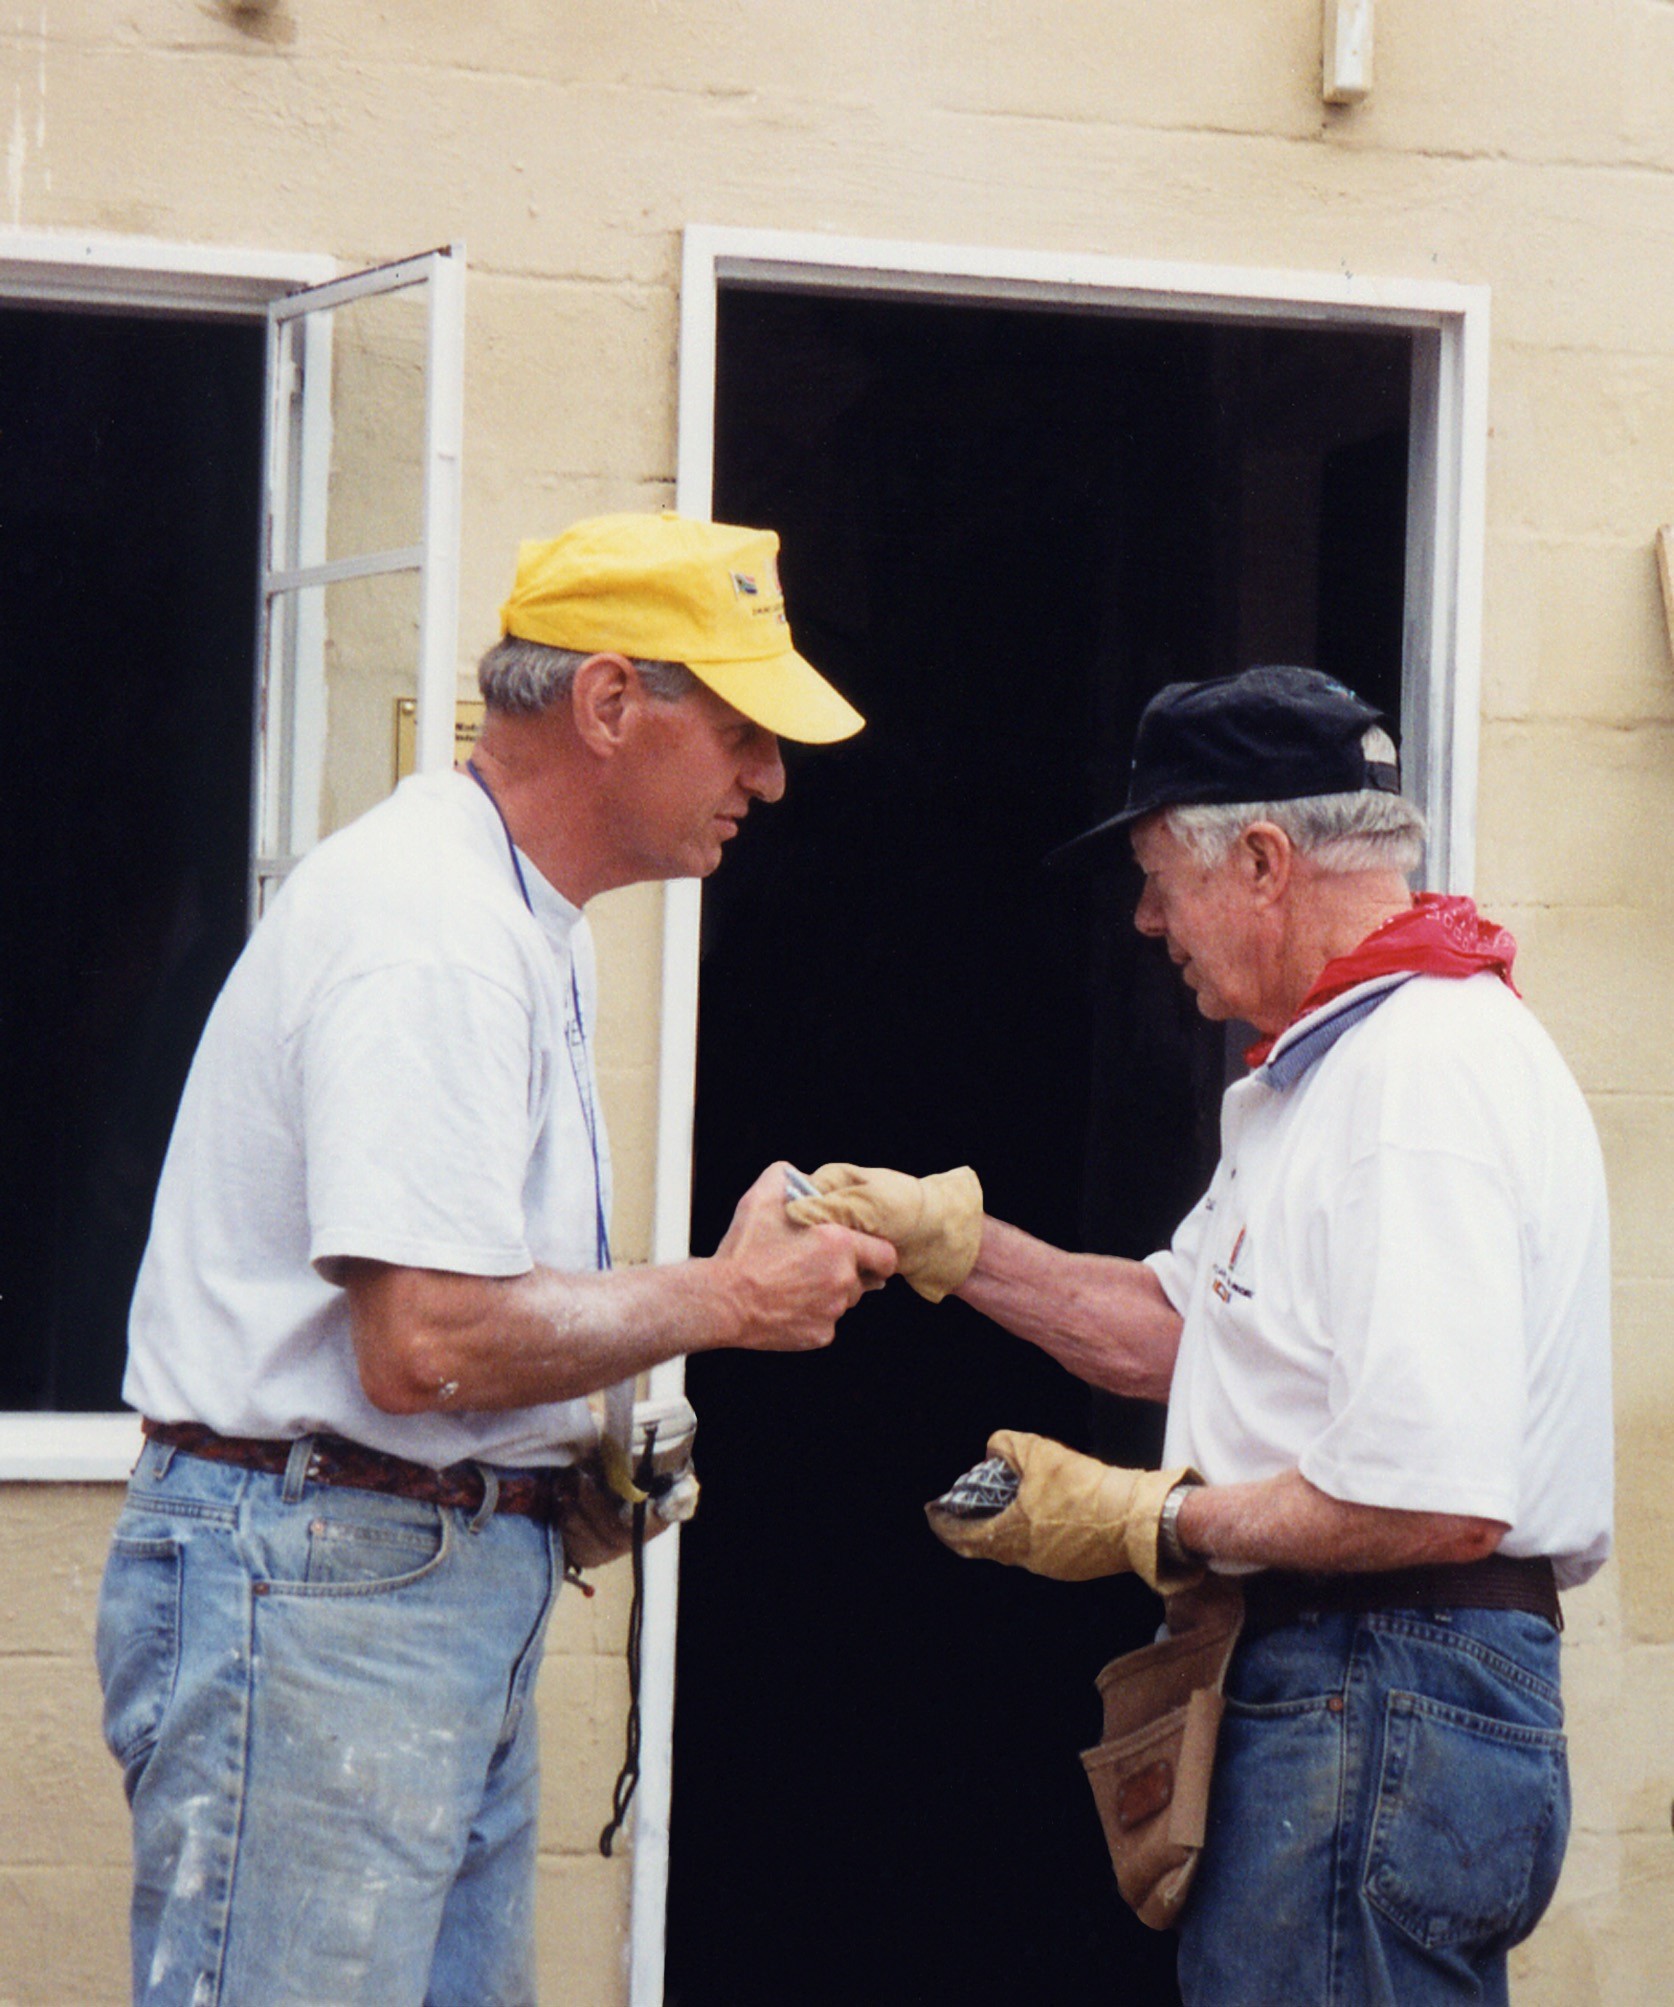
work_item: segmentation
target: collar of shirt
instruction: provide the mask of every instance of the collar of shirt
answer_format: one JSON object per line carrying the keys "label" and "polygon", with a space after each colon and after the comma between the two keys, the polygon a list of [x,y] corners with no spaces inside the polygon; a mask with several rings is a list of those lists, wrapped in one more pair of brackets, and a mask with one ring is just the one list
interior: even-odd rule
{"label": "collar of shirt", "polygon": [[[1420,893],[1407,910],[1394,915],[1347,952],[1328,962],[1313,982],[1285,1032],[1372,978],[1404,972],[1459,978],[1486,971],[1496,974],[1518,995],[1511,973],[1518,946],[1509,931],[1480,915],[1473,901],[1466,896]],[[1277,1039],[1260,1039],[1245,1052],[1247,1063],[1259,1068],[1275,1050]]]}
{"label": "collar of shirt", "polygon": [[1273,1042],[1266,1058],[1255,1070],[1251,1077],[1280,1092],[1288,1091],[1350,1029],[1371,1014],[1418,971],[1393,971],[1358,985],[1291,1025]]}

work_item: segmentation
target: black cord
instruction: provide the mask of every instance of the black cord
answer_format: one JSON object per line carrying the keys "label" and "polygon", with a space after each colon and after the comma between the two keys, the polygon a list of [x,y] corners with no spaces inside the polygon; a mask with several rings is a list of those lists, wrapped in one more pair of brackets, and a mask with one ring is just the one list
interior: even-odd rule
{"label": "black cord", "polygon": [[[631,1562],[633,1586],[628,1623],[627,1652],[629,1699],[624,1762],[616,1780],[612,1796],[612,1817],[600,1833],[599,1850],[604,1857],[611,1858],[614,1839],[622,1828],[639,1781],[641,1761],[641,1685],[644,1600],[644,1555],[647,1500],[633,1505]],[[646,1490],[652,1473],[656,1431],[652,1428],[635,1482]]]}

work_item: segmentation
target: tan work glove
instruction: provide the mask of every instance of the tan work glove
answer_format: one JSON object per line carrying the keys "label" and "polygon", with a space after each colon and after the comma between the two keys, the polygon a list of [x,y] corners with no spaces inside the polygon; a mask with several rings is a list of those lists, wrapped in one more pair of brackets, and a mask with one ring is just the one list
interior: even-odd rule
{"label": "tan work glove", "polygon": [[890,1169],[829,1162],[812,1175],[821,1196],[794,1200],[787,1207],[788,1218],[799,1225],[833,1223],[891,1241],[898,1251],[898,1271],[920,1295],[935,1303],[964,1282],[975,1264],[982,1237],[983,1205],[981,1186],[973,1170],[964,1167],[922,1178]]}
{"label": "tan work glove", "polygon": [[1160,1562],[1157,1525],[1165,1498],[1179,1482],[1200,1480],[1188,1466],[1160,1472],[1112,1467],[1037,1435],[1001,1429],[988,1439],[988,1455],[1003,1458],[1022,1478],[1016,1499],[1002,1511],[984,1519],[945,1512],[935,1500],[925,1507],[933,1532],[957,1554],[1021,1566],[1046,1577],[1076,1581],[1132,1571],[1165,1596],[1195,1584],[1204,1574],[1202,1567],[1182,1571]]}

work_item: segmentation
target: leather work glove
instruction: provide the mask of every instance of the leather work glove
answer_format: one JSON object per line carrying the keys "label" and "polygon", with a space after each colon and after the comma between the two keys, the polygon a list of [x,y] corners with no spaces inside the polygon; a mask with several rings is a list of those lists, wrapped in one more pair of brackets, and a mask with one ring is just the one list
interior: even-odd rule
{"label": "leather work glove", "polygon": [[922,1296],[934,1303],[965,1281],[975,1263],[982,1236],[983,1206],[981,1184],[968,1166],[921,1178],[891,1169],[828,1162],[812,1175],[820,1196],[794,1200],[786,1207],[788,1218],[800,1225],[833,1223],[891,1241],[898,1251],[898,1272]]}
{"label": "leather work glove", "polygon": [[1020,1566],[1054,1579],[1079,1581],[1131,1571],[1164,1596],[1194,1585],[1205,1574],[1202,1566],[1183,1571],[1160,1561],[1157,1524],[1165,1497],[1181,1481],[1201,1481],[1189,1466],[1161,1472],[1112,1467],[1038,1435],[1001,1429],[989,1438],[988,1455],[1001,1458],[1021,1475],[1014,1502],[989,1517],[969,1517],[947,1512],[938,1500],[925,1507],[933,1532],[957,1554]]}

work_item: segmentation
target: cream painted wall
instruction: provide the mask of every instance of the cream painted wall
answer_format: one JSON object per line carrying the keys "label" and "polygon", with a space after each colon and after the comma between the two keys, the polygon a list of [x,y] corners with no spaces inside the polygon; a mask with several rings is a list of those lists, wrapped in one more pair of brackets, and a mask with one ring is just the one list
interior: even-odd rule
{"label": "cream painted wall", "polygon": [[[1330,112],[1318,101],[1319,0],[1055,0],[680,0],[416,0],[375,8],[351,0],[18,0],[0,12],[1,224],[334,253],[347,267],[462,238],[470,255],[461,664],[490,638],[516,540],[600,508],[662,505],[672,494],[679,231],[695,221],[1166,259],[1455,279],[1494,291],[1479,891],[1522,935],[1524,984],[1593,1098],[1617,1207],[1621,1557],[1571,1609],[1569,1661],[1577,1787],[1576,1840],[1555,1911],[1515,1964],[1521,2007],[1633,2007],[1668,1997],[1673,1929],[1674,1512],[1665,1502],[1674,1453],[1673,1279],[1662,1239],[1674,1169],[1674,1072],[1662,1003],[1674,973],[1674,887],[1659,840],[1674,779],[1674,687],[1650,544],[1674,508],[1674,7],[1665,0],[1384,0],[1377,12],[1376,91],[1363,107]],[[86,1640],[112,1489],[0,1490],[0,1802],[15,1810],[0,1829],[0,2000],[91,2007],[123,1997],[121,1792],[98,1743]],[[620,2001],[627,1877],[592,1851],[620,1741],[622,1597],[613,1581],[593,1604],[565,1604],[543,1689],[554,1760],[541,1909],[548,1998],[575,2007]],[[643,891],[605,904],[599,918],[609,1004],[602,1055],[621,1186],[618,1241],[640,1259],[648,1245],[659,908]]]}

